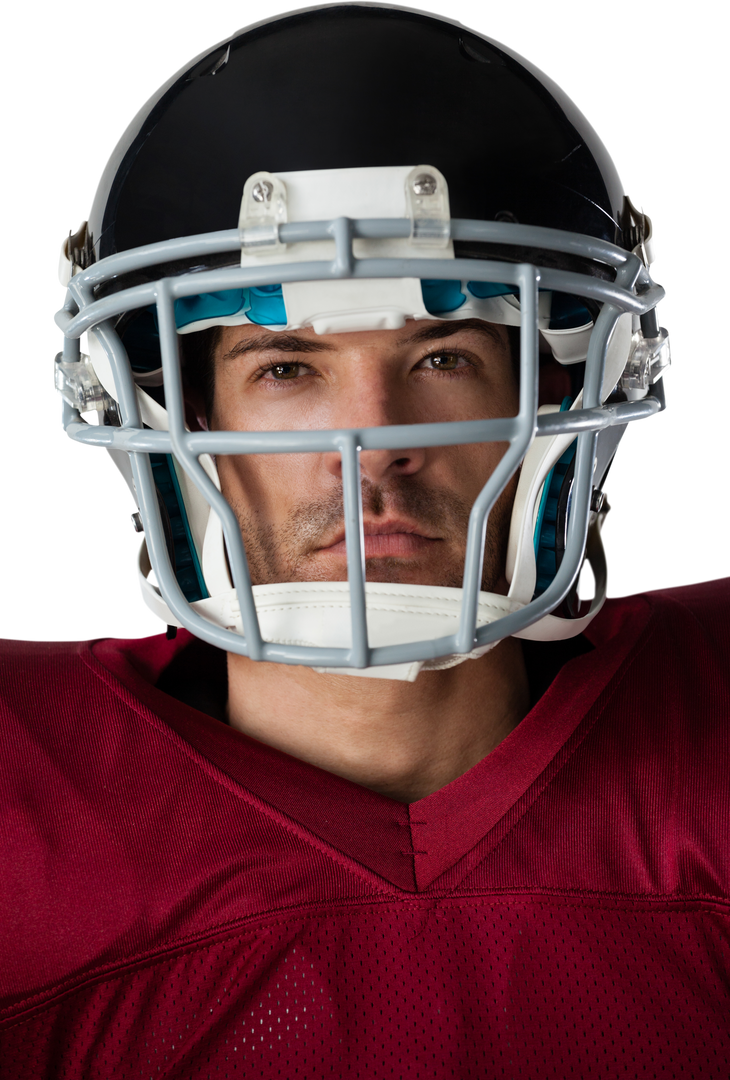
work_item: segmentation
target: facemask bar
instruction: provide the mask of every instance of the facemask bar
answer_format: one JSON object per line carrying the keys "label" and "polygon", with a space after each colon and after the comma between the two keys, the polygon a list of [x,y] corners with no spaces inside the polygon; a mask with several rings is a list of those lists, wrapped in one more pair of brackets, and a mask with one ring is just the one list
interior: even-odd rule
{"label": "facemask bar", "polygon": [[[354,258],[352,238],[408,237],[411,227],[410,219],[338,219],[328,222],[299,222],[278,226],[282,244],[334,238],[337,248],[334,260],[241,267],[194,272],[137,285],[96,300],[93,289],[114,277],[170,262],[241,250],[238,230],[163,242],[110,257],[71,278],[66,304],[55,320],[65,333],[64,360],[79,360],[79,336],[92,328],[109,356],[123,425],[119,428],[88,426],[73,407],[64,400],[64,426],[72,439],[129,453],[151,560],[163,598],[175,618],[201,638],[221,648],[257,659],[321,667],[365,667],[434,659],[454,653],[461,654],[524,629],[557,607],[568,593],[582,566],[589,517],[596,439],[600,430],[659,412],[662,400],[650,391],[644,400],[600,405],[606,350],[612,329],[624,311],[644,317],[664,295],[637,256],[594,238],[509,223],[452,220],[452,239],[545,248],[596,260],[617,270],[614,283],[568,271],[477,259]],[[176,298],[287,281],[382,277],[466,279],[513,284],[519,288],[522,317],[519,412],[512,418],[334,431],[278,432],[186,432],[174,310]],[[492,441],[509,442],[509,448],[473,505],[469,521],[460,618],[457,633],[437,639],[370,648],[367,641],[364,550],[359,459],[360,450],[456,445]],[[341,453],[352,632],[351,649],[276,644],[262,640],[240,529],[233,511],[198,460],[204,454],[334,452]],[[577,434],[575,477],[566,548],[558,573],[546,590],[522,609],[477,629],[477,614],[488,514],[537,435]],[[243,635],[214,625],[193,609],[183,596],[168,557],[149,454],[172,452],[221,521],[243,623]],[[596,300],[603,305],[590,340],[582,409],[537,417],[538,287]],[[112,320],[124,311],[157,305],[169,432],[143,429],[131,367]]]}

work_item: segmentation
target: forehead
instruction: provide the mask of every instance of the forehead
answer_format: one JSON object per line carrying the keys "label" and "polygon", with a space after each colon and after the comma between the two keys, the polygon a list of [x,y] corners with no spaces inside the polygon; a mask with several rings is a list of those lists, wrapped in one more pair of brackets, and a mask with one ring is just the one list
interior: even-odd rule
{"label": "forehead", "polygon": [[310,328],[302,328],[295,331],[274,331],[252,324],[221,327],[216,352],[218,359],[227,360],[253,353],[326,353],[333,357],[362,350],[380,350],[386,355],[454,339],[470,338],[480,348],[505,354],[509,348],[506,327],[476,319],[443,321],[431,320],[408,320],[403,328],[318,335]]}

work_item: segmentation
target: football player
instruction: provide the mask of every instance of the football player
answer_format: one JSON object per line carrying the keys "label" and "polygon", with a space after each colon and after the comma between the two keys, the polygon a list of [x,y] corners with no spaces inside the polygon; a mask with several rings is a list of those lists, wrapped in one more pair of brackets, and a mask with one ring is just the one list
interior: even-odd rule
{"label": "football player", "polygon": [[[88,221],[62,245],[63,341],[55,372],[67,435],[111,456],[131,488],[143,597],[168,628],[157,638],[76,645],[9,644],[3,661],[5,865],[0,1068],[9,1076],[313,1077],[726,1076],[729,1064],[728,761],[730,686],[727,582],[605,603],[604,482],[626,427],[662,410],[670,341],[657,316],[664,290],[651,278],[651,221],[628,199],[604,146],[572,102],[541,73],[503,47],[449,21],[405,9],[348,3],[263,21],[204,53],[166,83],[129,126],[103,175]],[[595,596],[581,603],[576,584],[585,561],[593,569]]]}

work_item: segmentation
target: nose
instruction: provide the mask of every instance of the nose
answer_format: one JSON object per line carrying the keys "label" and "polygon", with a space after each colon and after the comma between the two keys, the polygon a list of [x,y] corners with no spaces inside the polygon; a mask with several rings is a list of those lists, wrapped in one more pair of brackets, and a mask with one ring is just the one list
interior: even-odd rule
{"label": "nose", "polygon": [[[381,484],[386,480],[395,476],[406,476],[415,474],[423,468],[426,454],[424,449],[410,448],[394,450],[363,450],[360,455],[361,476],[375,485]],[[327,471],[340,478],[342,474],[342,462],[340,454],[325,454]]]}
{"label": "nose", "polygon": [[[403,423],[406,419],[398,407],[396,388],[381,386],[378,393],[361,393],[355,401],[351,400],[351,406],[340,413],[337,426],[343,428],[381,428]],[[422,448],[363,450],[360,455],[361,476],[377,486],[392,477],[413,475],[424,467],[427,452]],[[340,478],[342,470],[340,454],[326,454],[325,458],[327,470]]]}

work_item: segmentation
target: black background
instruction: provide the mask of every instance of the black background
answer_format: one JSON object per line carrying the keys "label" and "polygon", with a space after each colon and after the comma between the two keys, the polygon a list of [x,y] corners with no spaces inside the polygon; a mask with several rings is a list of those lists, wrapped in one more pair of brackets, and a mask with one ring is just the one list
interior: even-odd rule
{"label": "black background", "polygon": [[[5,70],[5,137],[14,196],[5,206],[5,423],[3,563],[4,579],[0,634],[41,637],[144,633],[161,629],[138,602],[132,569],[135,540],[125,518],[132,504],[104,454],[67,443],[57,427],[57,402],[50,389],[50,359],[58,341],[49,317],[61,296],[52,277],[56,246],[65,229],[83,217],[99,170],[112,143],[141,100],[181,62],[242,23],[268,13],[266,6],[250,4],[196,9],[193,18],[167,26],[158,14],[147,26],[144,15],[129,7],[88,10],[81,23],[60,12],[19,34]],[[607,530],[614,593],[711,576],[728,570],[722,437],[727,427],[722,285],[726,277],[721,231],[724,226],[715,156],[723,116],[711,28],[660,20],[649,7],[629,18],[606,8],[606,22],[591,8],[569,3],[527,18],[519,5],[479,9],[478,26],[513,45],[552,73],[589,114],[617,158],[628,189],[657,221],[659,263],[654,272],[671,290],[661,314],[674,333],[676,370],[670,378],[672,408],[666,416],[636,426],[628,435],[610,484],[615,510]],[[471,4],[448,9],[471,23],[475,17]]]}

